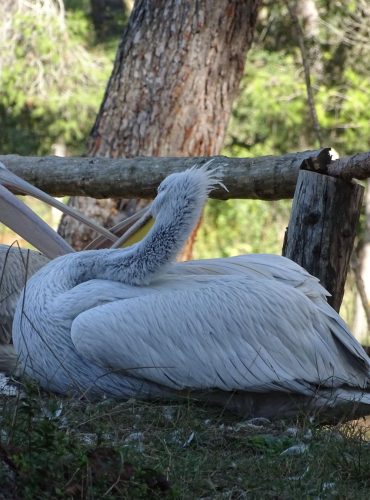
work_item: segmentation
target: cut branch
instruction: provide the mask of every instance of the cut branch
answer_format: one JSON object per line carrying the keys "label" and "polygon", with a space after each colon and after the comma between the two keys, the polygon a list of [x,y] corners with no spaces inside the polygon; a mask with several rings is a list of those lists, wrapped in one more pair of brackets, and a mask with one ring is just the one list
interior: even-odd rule
{"label": "cut branch", "polygon": [[[130,159],[90,158],[36,157],[25,157],[14,155],[0,156],[0,160],[9,170],[46,192],[54,196],[76,195],[89,196],[97,198],[121,197],[134,198],[153,198],[156,194],[156,188],[163,179],[171,173],[184,170],[196,164],[204,164],[210,157],[189,158],[153,157],[139,157]],[[212,192],[211,196],[218,199],[243,198],[273,200],[293,197],[298,173],[301,168],[323,171],[330,160],[329,147],[321,150],[286,154],[282,156],[268,156],[256,158],[237,158],[215,157],[211,168],[219,168],[228,192],[220,188]]]}
{"label": "cut branch", "polygon": [[349,157],[344,157],[336,160],[329,164],[327,170],[327,174],[336,177],[340,177],[345,180],[349,180],[353,178],[360,180],[364,180],[370,177],[370,152],[365,152],[363,153],[359,153]]}

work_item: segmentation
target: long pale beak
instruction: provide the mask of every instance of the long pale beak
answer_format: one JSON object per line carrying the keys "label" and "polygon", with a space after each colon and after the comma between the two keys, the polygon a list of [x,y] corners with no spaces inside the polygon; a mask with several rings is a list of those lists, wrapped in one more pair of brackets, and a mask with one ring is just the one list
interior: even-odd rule
{"label": "long pale beak", "polygon": [[107,229],[99,225],[71,207],[64,204],[25,181],[8,170],[3,163],[0,162],[0,183],[9,189],[18,191],[22,193],[31,195],[36,198],[60,210],[64,213],[85,224],[90,227],[103,236],[105,240],[114,242],[117,240],[117,236]]}
{"label": "long pale beak", "polygon": [[30,209],[13,194],[0,184],[0,221],[10,228],[34,246],[46,256],[52,258],[69,253],[74,251],[73,248]]}
{"label": "long pale beak", "polygon": [[[134,224],[142,218],[144,214],[148,211],[148,207],[145,207],[126,219],[120,222],[114,226],[109,230],[119,237],[126,233]],[[111,246],[110,242],[103,236],[99,236],[88,244],[84,249],[85,250],[99,249],[106,248],[110,248]],[[128,246],[127,242],[123,242],[123,246]]]}
{"label": "long pale beak", "polygon": [[111,247],[112,248],[127,247],[132,245],[143,239],[154,223],[154,219],[151,213],[150,206],[146,207],[144,212],[138,220],[132,224],[130,228],[126,230],[124,234],[120,237],[118,239]]}

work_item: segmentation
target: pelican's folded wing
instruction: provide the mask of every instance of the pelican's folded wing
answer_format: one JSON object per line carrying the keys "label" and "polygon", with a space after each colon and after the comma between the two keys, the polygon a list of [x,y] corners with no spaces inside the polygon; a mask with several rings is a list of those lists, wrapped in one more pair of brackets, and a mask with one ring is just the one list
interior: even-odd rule
{"label": "pelican's folded wing", "polygon": [[[192,261],[175,264],[171,269],[171,274],[178,275],[198,275],[202,273],[222,275],[238,275],[255,280],[262,279],[277,281],[297,289],[310,299],[321,316],[326,319],[331,332],[347,351],[347,355],[352,356],[366,366],[370,371],[369,357],[357,340],[353,337],[344,321],[329,305],[326,298],[329,294],[316,277],[312,276],[303,268],[291,260],[282,256],[267,254],[251,254],[221,259],[212,259],[197,261]],[[288,300],[285,307],[289,308]]]}
{"label": "pelican's folded wing", "polygon": [[[344,383],[358,387],[366,386],[368,372],[364,367],[351,364],[343,347],[336,343],[326,323],[322,321],[310,300],[287,285],[271,280],[250,280],[237,276],[216,276],[194,282],[194,277],[182,277],[181,281],[159,283],[154,287],[132,287],[138,296],[104,304],[80,313],[72,323],[71,337],[76,349],[84,358],[110,370],[132,370],[132,376],[176,390],[188,389],[199,390],[205,389],[238,390],[260,392],[277,390],[305,394],[314,387],[337,387]],[[147,289],[145,296],[140,293]]]}
{"label": "pelican's folded wing", "polygon": [[213,259],[197,260],[178,263],[171,266],[169,273],[177,275],[195,275],[206,274],[229,275],[243,275],[254,279],[263,278],[277,280],[299,289],[306,295],[312,299],[317,298],[323,299],[330,294],[325,289],[319,282],[317,278],[311,275],[303,268],[291,260],[281,256],[269,254],[250,254],[220,259]]}

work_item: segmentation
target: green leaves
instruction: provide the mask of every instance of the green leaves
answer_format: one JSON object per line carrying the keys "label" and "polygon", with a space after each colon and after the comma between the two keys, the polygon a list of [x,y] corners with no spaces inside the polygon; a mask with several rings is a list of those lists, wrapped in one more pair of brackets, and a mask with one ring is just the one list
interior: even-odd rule
{"label": "green leaves", "polygon": [[84,49],[85,37],[88,31],[87,19],[79,12],[69,13],[66,20],[53,1],[44,2],[37,0],[31,4],[18,0],[22,8],[8,12],[0,5],[0,16],[5,19],[3,31],[0,31],[0,84],[2,91],[0,97],[0,121],[2,125],[2,132],[0,136],[0,148],[3,153],[36,154],[50,154],[54,143],[64,143],[69,151],[76,154],[83,152],[86,138],[93,124],[111,68],[111,54],[103,54],[99,49]]}

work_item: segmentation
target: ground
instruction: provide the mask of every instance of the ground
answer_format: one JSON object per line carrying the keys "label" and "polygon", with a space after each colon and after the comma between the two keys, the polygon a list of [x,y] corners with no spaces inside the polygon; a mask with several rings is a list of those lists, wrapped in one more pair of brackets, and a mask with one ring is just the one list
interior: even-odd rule
{"label": "ground", "polygon": [[36,386],[22,386],[18,396],[0,395],[0,420],[1,424],[0,445],[0,499],[120,499],[124,498],[221,499],[262,499],[341,498],[361,500],[369,498],[370,478],[370,443],[367,439],[368,428],[365,420],[334,426],[319,426],[308,416],[297,422],[280,421],[274,422],[264,419],[243,420],[218,408],[211,408],[189,400],[177,403],[147,403],[131,400],[121,403],[109,400],[94,402],[72,400],[40,392]]}

